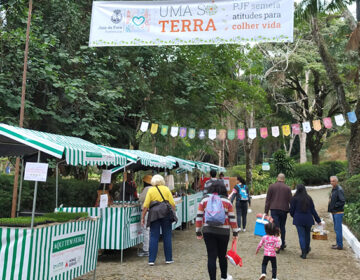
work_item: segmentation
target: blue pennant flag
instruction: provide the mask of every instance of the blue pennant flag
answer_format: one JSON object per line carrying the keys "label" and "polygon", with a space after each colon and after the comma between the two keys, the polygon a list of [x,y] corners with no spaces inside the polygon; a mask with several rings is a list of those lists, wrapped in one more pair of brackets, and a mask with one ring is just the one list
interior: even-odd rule
{"label": "blue pennant flag", "polygon": [[357,118],[355,113],[354,111],[352,112],[348,112],[347,114],[348,118],[351,123],[355,123],[357,120]]}

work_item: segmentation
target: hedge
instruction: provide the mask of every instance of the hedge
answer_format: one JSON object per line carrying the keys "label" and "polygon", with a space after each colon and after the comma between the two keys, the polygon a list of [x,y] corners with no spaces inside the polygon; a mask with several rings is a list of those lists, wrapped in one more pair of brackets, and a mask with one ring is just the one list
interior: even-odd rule
{"label": "hedge", "polygon": [[[97,196],[97,190],[99,186],[99,182],[95,181],[84,181],[72,179],[59,179],[59,205],[62,204],[68,207],[94,207]],[[55,192],[56,188],[55,183],[55,178],[50,177],[46,183],[39,183],[37,196],[36,211],[41,212],[53,212],[55,207]],[[0,175],[0,217],[10,217],[11,209],[13,186],[13,176],[7,175]],[[33,200],[34,182],[24,181],[23,184],[21,204],[21,211],[31,211]]]}
{"label": "hedge", "polygon": [[327,162],[323,162],[318,165],[314,165],[310,163],[296,164],[294,170],[294,177],[301,178],[305,185],[310,185],[329,184],[329,176],[335,175],[342,172],[346,170],[347,163],[343,161],[329,161]]}

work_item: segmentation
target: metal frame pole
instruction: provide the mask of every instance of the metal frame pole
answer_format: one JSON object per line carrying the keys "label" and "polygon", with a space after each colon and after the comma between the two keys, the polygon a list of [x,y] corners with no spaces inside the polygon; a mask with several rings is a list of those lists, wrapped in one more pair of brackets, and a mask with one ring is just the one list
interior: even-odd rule
{"label": "metal frame pole", "polygon": [[56,207],[54,208],[58,208],[58,188],[59,186],[58,187],[59,180],[58,182],[59,170],[59,163],[60,163],[59,161],[56,165]]}
{"label": "metal frame pole", "polygon": [[19,216],[20,209],[21,203],[22,190],[23,184],[24,167],[24,159],[22,159],[21,173],[20,182],[18,198],[17,211],[17,216]]}
{"label": "metal frame pole", "polygon": [[[36,205],[37,192],[38,186],[38,181],[35,181],[34,197],[33,200],[32,216],[31,223],[31,231],[32,233],[34,222],[35,211]],[[37,161],[39,164],[40,160],[40,156],[41,152],[39,150],[38,152],[38,159]]]}
{"label": "metal frame pole", "polygon": [[[124,224],[122,225],[121,240],[121,263],[123,263],[123,255],[124,235]],[[126,166],[125,164],[124,170],[123,187],[123,199],[122,203],[123,205],[124,206],[125,201],[125,178],[126,170]],[[123,223],[124,223],[124,212],[125,208],[123,207],[122,208],[122,219]]]}

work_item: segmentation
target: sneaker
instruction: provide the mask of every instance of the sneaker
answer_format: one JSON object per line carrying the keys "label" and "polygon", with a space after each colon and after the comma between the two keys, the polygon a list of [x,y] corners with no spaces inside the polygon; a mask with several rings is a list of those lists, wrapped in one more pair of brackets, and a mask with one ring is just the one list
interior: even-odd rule
{"label": "sneaker", "polygon": [[339,250],[343,250],[343,248],[337,245],[334,245],[330,248],[332,249]]}
{"label": "sneaker", "polygon": [[149,264],[148,262],[149,266],[154,266],[156,264],[153,262],[149,262]]}
{"label": "sneaker", "polygon": [[170,261],[166,261],[165,263],[167,264],[171,264],[175,262],[172,260]]}
{"label": "sneaker", "polygon": [[246,229],[244,227],[243,232],[246,232]]}
{"label": "sneaker", "polygon": [[222,278],[220,279],[223,280],[233,280],[233,277],[231,275],[227,274],[227,278],[226,279]]}
{"label": "sneaker", "polygon": [[149,256],[149,252],[147,251],[141,250],[138,252],[138,256],[141,257],[145,257]]}
{"label": "sneaker", "polygon": [[243,229],[239,228],[238,227],[237,232],[241,232],[242,230]]}
{"label": "sneaker", "polygon": [[278,280],[280,279],[274,278],[271,279],[274,280]]}
{"label": "sneaker", "polygon": [[261,277],[260,275],[259,280],[265,280],[266,278],[266,274],[261,274]]}

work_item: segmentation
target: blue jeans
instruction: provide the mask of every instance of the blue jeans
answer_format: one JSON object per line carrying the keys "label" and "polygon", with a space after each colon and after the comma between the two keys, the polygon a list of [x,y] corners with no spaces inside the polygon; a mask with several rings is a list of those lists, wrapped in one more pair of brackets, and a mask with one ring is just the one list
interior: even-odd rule
{"label": "blue jeans", "polygon": [[150,231],[149,254],[149,262],[155,262],[158,250],[158,244],[160,236],[160,227],[162,231],[163,243],[165,256],[165,260],[168,261],[172,261],[172,226],[171,222],[169,218],[163,218],[155,221],[150,224]]}
{"label": "blue jeans", "polygon": [[334,228],[336,235],[336,240],[337,246],[343,248],[343,244],[342,227],[342,222],[344,214],[333,214],[333,218]]}
{"label": "blue jeans", "polygon": [[310,247],[310,237],[311,225],[296,225],[296,226],[298,233],[299,241],[301,250],[306,251],[308,251]]}
{"label": "blue jeans", "polygon": [[285,245],[285,238],[286,230],[285,228],[287,216],[287,212],[285,211],[274,209],[271,210],[271,215],[274,220],[275,225],[280,228],[281,234],[282,245],[281,245],[283,249]]}

